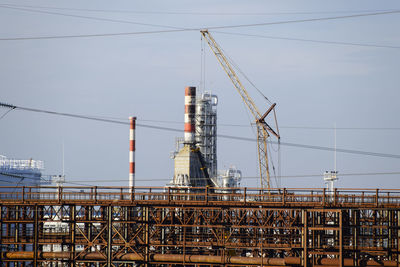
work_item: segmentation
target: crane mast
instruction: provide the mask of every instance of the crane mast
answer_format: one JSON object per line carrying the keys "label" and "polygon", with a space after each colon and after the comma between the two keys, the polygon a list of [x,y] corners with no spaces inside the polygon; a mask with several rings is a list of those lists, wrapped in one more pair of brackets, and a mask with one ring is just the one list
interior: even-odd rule
{"label": "crane mast", "polygon": [[[270,182],[270,178],[267,148],[267,142],[268,138],[271,134],[280,139],[279,131],[275,132],[265,121],[265,119],[274,109],[276,105],[275,103],[271,105],[267,111],[263,115],[259,110],[243,85],[238,76],[227,59],[222,50],[218,44],[207,30],[202,30],[201,33],[224,70],[230,79],[243,101],[254,117],[257,128],[257,137],[258,153],[260,176],[260,185],[263,190],[266,189],[269,191],[271,187]],[[275,121],[276,123],[276,116]]]}

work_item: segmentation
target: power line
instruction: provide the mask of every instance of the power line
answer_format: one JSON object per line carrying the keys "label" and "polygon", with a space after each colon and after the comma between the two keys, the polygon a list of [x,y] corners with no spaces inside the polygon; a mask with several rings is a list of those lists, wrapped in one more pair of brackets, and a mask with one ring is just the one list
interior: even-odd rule
{"label": "power line", "polygon": [[400,47],[400,46],[383,45],[377,44],[368,44],[349,42],[332,41],[328,41],[309,39],[295,38],[285,37],[269,36],[253,34],[237,33],[230,32],[214,31],[218,33],[231,35],[242,36],[255,37],[268,39],[285,40],[294,41],[309,42],[313,43],[338,45],[357,46],[367,47],[386,48],[399,49]]}
{"label": "power line", "polygon": [[0,41],[13,41],[34,40],[38,40],[57,39],[61,39],[82,38],[103,37],[127,36],[132,35],[144,35],[149,34],[168,33],[179,32],[188,31],[186,30],[160,30],[158,31],[151,31],[131,32],[109,33],[90,34],[74,35],[66,35],[44,36],[40,36],[22,37],[0,38]]}
{"label": "power line", "polygon": [[314,11],[292,12],[288,11],[282,12],[206,12],[178,11],[154,11],[120,10],[98,9],[70,8],[62,7],[39,6],[27,5],[18,5],[5,3],[1,5],[18,7],[33,8],[39,8],[59,10],[82,11],[92,12],[111,13],[121,13],[144,14],[167,15],[197,15],[204,16],[202,15],[221,16],[244,16],[253,15],[257,16],[272,15],[300,15],[323,14],[327,14],[350,13],[366,13],[375,12],[392,11],[390,10],[347,10],[325,11]]}
{"label": "power line", "polygon": [[[128,125],[128,123],[123,121],[127,120],[119,117],[98,116],[82,115],[66,113],[42,110],[30,108],[17,107],[20,109],[29,111],[46,113],[54,115],[58,115],[76,118],[95,120],[103,122],[113,123],[120,124]],[[400,130],[400,127],[335,127],[326,127],[304,126],[280,126],[279,129],[290,129],[313,130],[370,130],[392,130],[396,131]],[[148,122],[152,122],[170,124],[176,124],[183,125],[184,123],[179,121],[161,120],[141,119],[137,119],[137,121]],[[141,126],[158,129],[164,130],[169,130],[178,132],[182,131],[180,129],[151,125],[139,124],[137,125]],[[218,126],[229,127],[234,127],[251,128],[253,125],[243,124],[229,124],[219,123]],[[11,112],[10,110],[5,113]],[[0,107],[3,105],[0,103]]]}
{"label": "power line", "polygon": [[[391,154],[372,152],[346,149],[336,148],[337,153],[338,152],[352,154],[356,154],[363,155],[380,157],[389,158],[393,158],[400,159],[400,155],[395,154]],[[335,151],[335,148],[321,146],[309,145],[292,143],[284,142],[280,142],[280,145],[294,147],[304,148],[316,150],[331,151]],[[218,137],[226,138],[244,141],[256,142],[257,140],[253,138],[240,137],[236,136],[226,135],[218,135]],[[269,143],[278,144],[278,142],[272,141],[268,141]]]}
{"label": "power line", "polygon": [[[89,184],[87,183],[108,182],[112,183],[121,182],[127,182],[129,179],[95,179],[93,180],[89,178],[86,178],[82,180],[74,180],[66,181],[63,183],[78,185],[86,186],[90,185],[94,186],[98,186],[98,184]],[[369,172],[365,173],[347,173],[339,174],[340,177],[361,176],[383,176],[400,175],[400,172]],[[298,175],[289,175],[279,176],[286,179],[302,178],[320,178],[324,175],[320,174],[300,174]],[[4,172],[0,172],[0,175],[21,179],[27,179],[38,180],[35,178],[22,175],[18,175]],[[148,178],[146,179],[136,179],[137,182],[145,182],[152,181],[150,182],[163,181],[170,181],[172,178]],[[242,176],[241,179],[259,179],[259,176]],[[1,182],[16,183],[12,181],[0,180]],[[192,180],[198,180],[205,179],[207,178],[192,178]],[[41,178],[44,182],[48,183],[51,181]]]}
{"label": "power line", "polygon": [[[123,122],[115,120],[92,117],[84,115],[73,114],[69,113],[64,113],[32,108],[22,107],[6,104],[0,102],[0,107],[5,107],[14,109],[18,109],[27,111],[43,113],[62,116],[84,119],[116,124],[125,125],[129,125],[129,122]],[[393,158],[400,159],[400,155],[394,154],[381,153],[365,151],[345,149],[337,148],[336,151],[342,153],[355,154],[371,156],[387,158]],[[321,146],[300,144],[284,142],[280,142],[280,145],[294,147],[311,149],[316,150],[331,151],[335,151],[335,149],[335,148]],[[181,132],[184,130],[174,128],[142,124],[135,124],[140,127],[176,132]],[[258,141],[254,138],[251,138],[219,134],[218,137],[236,140],[255,142]],[[278,142],[272,141],[267,142],[274,144],[278,144]]]}
{"label": "power line", "polygon": [[400,130],[400,128],[398,127],[336,127],[338,128],[330,127],[320,127],[302,126],[284,126],[279,128],[296,129],[302,129],[321,130],[334,130],[332,129],[341,130]]}
{"label": "power line", "polygon": [[[279,126],[280,129],[293,129],[316,130],[335,130],[333,129],[340,130],[396,130],[394,131],[400,130],[400,127],[335,127],[337,128],[331,127],[327,127],[305,126]],[[137,119],[137,121],[142,122],[149,122],[169,124],[184,125],[184,122],[180,121],[166,120],[142,119]],[[218,127],[233,127],[250,128],[253,126],[250,124],[244,124],[222,123],[218,123]],[[125,118],[119,117],[101,116],[103,117],[95,116],[90,116],[92,117],[110,119],[118,120],[122,122],[127,120]]]}
{"label": "power line", "polygon": [[206,29],[211,30],[212,30],[228,28],[236,28],[251,27],[264,26],[273,25],[284,24],[299,23],[308,22],[323,21],[332,20],[343,19],[361,17],[371,16],[382,15],[386,15],[391,14],[400,13],[400,10],[392,10],[394,11],[378,12],[363,14],[358,14],[339,16],[330,17],[314,18],[307,19],[293,20],[282,21],[272,22],[259,23],[249,24],[234,25],[222,26],[209,27]]}
{"label": "power line", "polygon": [[175,26],[162,25],[146,23],[130,21],[104,18],[100,18],[91,16],[86,16],[80,15],[68,14],[56,12],[47,11],[30,9],[26,8],[14,7],[9,6],[0,4],[0,8],[5,8],[23,11],[33,12],[38,13],[63,16],[87,19],[99,21],[113,22],[120,23],[131,24],[143,26],[147,26],[164,28],[177,29],[184,29],[186,28],[174,27]]}
{"label": "power line", "polygon": [[[400,10],[395,10],[391,11],[379,12],[360,14],[346,15],[342,16],[326,17],[305,19],[280,21],[248,24],[230,25],[217,26],[213,26],[194,28],[181,28],[164,25],[149,24],[145,26],[153,26],[167,28],[174,28],[169,30],[146,31],[136,32],[112,33],[93,34],[73,35],[65,35],[43,36],[20,37],[0,38],[0,41],[11,41],[30,40],[53,39],[78,38],[101,37],[132,35],[154,34],[163,33],[167,33],[189,31],[199,31],[203,29],[213,30],[235,28],[241,28],[254,27],[275,25],[284,24],[301,23],[308,22],[323,21],[343,19],[361,17],[383,15],[393,14],[400,13]],[[11,8],[9,7],[0,5],[0,7],[7,8]],[[141,24],[138,22],[130,22],[136,24]],[[89,18],[84,16],[79,16],[82,18]],[[49,13],[55,13],[54,11]],[[62,14],[68,16],[70,15]]]}
{"label": "power line", "polygon": [[[331,127],[325,127],[305,126],[281,126],[278,128],[289,129],[296,129],[317,130],[334,130],[332,129],[341,130],[400,130],[400,127],[335,127],[337,128]],[[137,119],[137,121],[152,122],[170,124],[177,124],[182,125],[185,123],[180,121],[163,120],[141,119]],[[242,124],[222,123],[218,123],[218,127],[222,126],[227,127],[238,127],[249,128],[253,126],[249,124]],[[117,119],[122,119],[123,121],[123,118],[119,118]]]}
{"label": "power line", "polygon": [[[338,176],[342,177],[351,176],[383,176],[400,175],[400,172],[373,172],[371,173],[347,173],[339,174]],[[87,178],[88,179],[80,180],[72,180],[68,182],[66,180],[66,183],[87,182],[108,182],[112,183],[117,182],[126,182],[129,180],[127,179],[96,179],[92,180]],[[298,175],[284,175],[279,177],[283,178],[287,178],[289,179],[296,178],[319,178],[323,177],[323,174],[302,174]],[[150,178],[146,179],[136,179],[135,181],[139,182],[152,181],[169,181],[172,179],[170,178]],[[259,179],[259,176],[243,176],[240,178],[245,179]],[[205,179],[207,178],[190,178],[193,180]]]}

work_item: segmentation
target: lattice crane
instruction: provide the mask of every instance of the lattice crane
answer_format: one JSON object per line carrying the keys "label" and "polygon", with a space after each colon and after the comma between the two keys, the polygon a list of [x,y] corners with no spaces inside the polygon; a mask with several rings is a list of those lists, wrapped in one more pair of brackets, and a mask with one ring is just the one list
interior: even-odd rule
{"label": "lattice crane", "polygon": [[250,96],[245,88],[220,47],[208,31],[209,30],[202,30],[201,33],[205,39],[224,70],[230,79],[244,102],[254,117],[257,128],[257,136],[258,154],[260,174],[260,183],[263,190],[265,189],[270,190],[270,178],[267,148],[267,140],[270,135],[271,134],[280,139],[279,130],[275,131],[266,123],[265,118],[273,111],[276,125],[277,125],[275,113],[275,109],[276,103],[272,104],[264,114],[261,113]]}

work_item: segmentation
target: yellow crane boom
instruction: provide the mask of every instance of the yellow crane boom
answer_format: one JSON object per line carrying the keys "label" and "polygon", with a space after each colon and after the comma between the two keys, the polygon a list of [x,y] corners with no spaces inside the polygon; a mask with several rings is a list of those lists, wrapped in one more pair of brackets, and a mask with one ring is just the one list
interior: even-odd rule
{"label": "yellow crane boom", "polygon": [[263,115],[259,110],[243,85],[238,76],[227,59],[222,50],[218,44],[207,30],[202,30],[201,33],[224,70],[230,79],[242,99],[254,117],[257,128],[257,134],[258,154],[260,174],[260,184],[262,189],[270,190],[270,178],[267,148],[267,140],[270,135],[271,134],[280,139],[279,131],[275,131],[266,123],[265,119],[274,109],[276,105],[275,103],[271,105],[267,111]]}

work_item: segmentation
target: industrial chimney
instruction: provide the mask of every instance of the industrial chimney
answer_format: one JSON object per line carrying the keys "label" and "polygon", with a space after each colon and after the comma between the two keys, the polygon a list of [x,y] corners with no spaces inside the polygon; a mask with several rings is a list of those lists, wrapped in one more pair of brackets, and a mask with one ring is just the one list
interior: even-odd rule
{"label": "industrial chimney", "polygon": [[129,117],[130,123],[130,136],[129,155],[129,183],[130,191],[135,185],[135,135],[136,121],[136,117]]}
{"label": "industrial chimney", "polygon": [[185,115],[184,120],[185,124],[184,129],[184,140],[185,144],[194,144],[195,140],[195,120],[196,98],[196,87],[186,87],[185,90]]}

